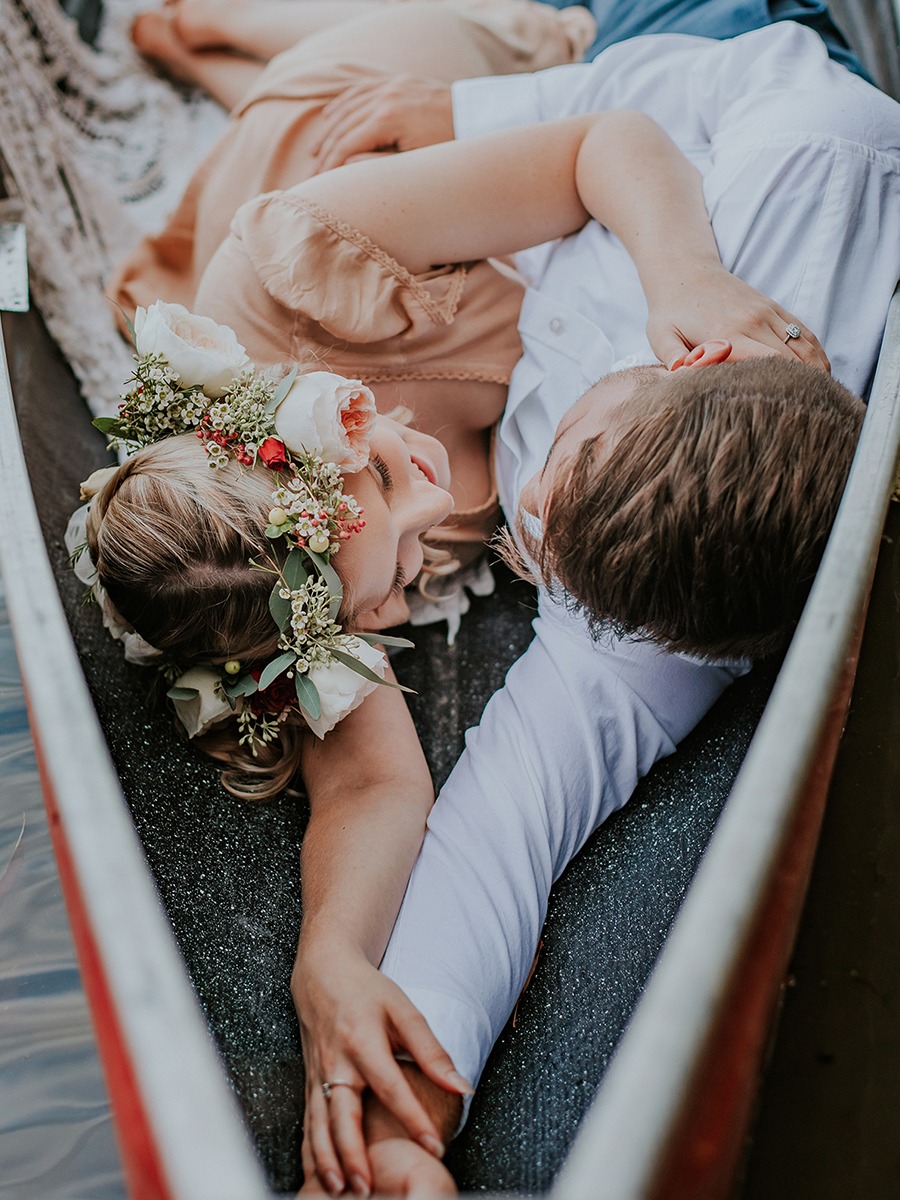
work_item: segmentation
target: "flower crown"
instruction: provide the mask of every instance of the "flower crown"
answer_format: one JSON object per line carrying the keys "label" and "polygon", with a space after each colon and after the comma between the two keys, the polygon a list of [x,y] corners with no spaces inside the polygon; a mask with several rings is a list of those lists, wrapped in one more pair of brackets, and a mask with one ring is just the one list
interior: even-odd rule
{"label": "flower crown", "polygon": [[[316,735],[322,737],[379,685],[398,686],[383,678],[387,659],[374,643],[411,646],[405,639],[343,633],[337,621],[343,595],[341,582],[330,561],[344,542],[365,526],[362,507],[344,491],[342,473],[362,471],[369,459],[369,440],[376,413],[373,394],[359,382],[326,372],[299,375],[296,368],[279,381],[269,372],[257,372],[231,329],[159,300],[148,311],[138,307],[133,328],[136,366],[115,418],[99,418],[93,424],[110,437],[110,447],[133,451],[171,436],[192,431],[204,444],[209,469],[216,470],[233,459],[248,469],[261,462],[277,478],[265,532],[274,549],[270,561],[247,566],[274,576],[268,607],[279,632],[277,653],[269,662],[202,664],[180,674],[122,620],[100,585],[86,549],[86,505],[74,514],[66,537],[77,575],[90,586],[110,633],[124,641],[129,661],[156,662],[171,685],[166,692],[189,736],[198,736],[219,722],[236,715],[241,743],[255,756],[259,745],[274,741],[290,712],[298,712]],[[104,487],[117,468],[103,468],[82,485],[82,499],[89,499]]]}

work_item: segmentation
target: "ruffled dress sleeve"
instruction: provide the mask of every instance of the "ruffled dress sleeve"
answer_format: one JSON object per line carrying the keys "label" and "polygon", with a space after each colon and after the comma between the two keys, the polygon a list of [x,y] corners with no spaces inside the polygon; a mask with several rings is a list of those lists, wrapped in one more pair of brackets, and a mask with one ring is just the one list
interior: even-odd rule
{"label": "ruffled dress sleeve", "polygon": [[287,357],[323,362],[336,371],[358,375],[368,383],[392,379],[468,379],[506,384],[521,351],[516,325],[523,292],[520,282],[486,262],[440,266],[415,276],[359,230],[347,224],[293,190],[266,194],[243,206],[235,216],[229,237],[211,261],[198,290],[198,310],[233,327],[254,361],[280,361]]}

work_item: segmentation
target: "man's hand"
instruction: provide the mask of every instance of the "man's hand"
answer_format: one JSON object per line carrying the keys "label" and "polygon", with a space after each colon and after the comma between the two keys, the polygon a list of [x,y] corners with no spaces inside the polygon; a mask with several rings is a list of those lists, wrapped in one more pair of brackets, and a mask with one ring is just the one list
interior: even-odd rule
{"label": "man's hand", "polygon": [[[381,1106],[391,1134],[407,1139],[434,1161],[443,1153],[444,1136],[410,1084],[406,1063],[397,1063],[395,1053],[408,1054],[422,1070],[415,1072],[441,1095],[449,1094],[458,1112],[459,1096],[471,1090],[431,1032],[424,1019],[399,988],[361,956],[331,943],[325,946],[302,943],[292,978],[292,993],[300,1021],[306,1074],[305,1156],[309,1156],[319,1180],[333,1196],[348,1188],[357,1195],[368,1195],[372,1187],[375,1163],[370,1160],[362,1130],[362,1093],[369,1087]],[[341,1080],[326,1100],[321,1085]]]}
{"label": "man's hand", "polygon": [[376,82],[362,83],[348,89],[325,106],[322,113],[322,133],[311,149],[317,161],[317,173],[342,165],[354,156],[387,150],[404,151],[451,140],[454,136],[450,85],[445,83],[408,76],[398,76]]}
{"label": "man's hand", "polygon": [[[365,1104],[365,1134],[371,1162],[376,1194],[391,1196],[456,1196],[456,1187],[448,1171],[438,1159],[425,1153],[421,1147],[407,1137],[395,1118],[375,1096],[367,1096]],[[443,1141],[448,1142],[458,1126],[461,1112],[461,1099],[435,1085],[413,1063],[402,1063],[401,1068],[409,1086],[428,1113]]]}

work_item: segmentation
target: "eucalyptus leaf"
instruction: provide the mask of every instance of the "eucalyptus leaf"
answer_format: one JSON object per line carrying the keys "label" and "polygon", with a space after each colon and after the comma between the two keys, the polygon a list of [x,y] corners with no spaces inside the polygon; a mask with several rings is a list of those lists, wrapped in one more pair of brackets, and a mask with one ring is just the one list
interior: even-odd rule
{"label": "eucalyptus leaf", "polygon": [[248,696],[254,694],[258,689],[259,685],[250,672],[241,676],[232,682],[227,682],[223,684],[223,689],[230,701],[240,696]]}
{"label": "eucalyptus leaf", "polygon": [[259,680],[259,687],[260,691],[264,690],[295,663],[297,659],[296,653],[292,651],[286,651],[267,664],[262,673]]}
{"label": "eucalyptus leaf", "polygon": [[296,690],[299,704],[302,710],[313,720],[318,720],[321,715],[321,702],[318,690],[306,674],[297,673],[295,677]]}
{"label": "eucalyptus leaf", "polygon": [[92,425],[105,435],[124,436],[131,432],[130,427],[118,418],[110,417],[101,417],[93,420]]}
{"label": "eucalyptus leaf", "polygon": [[269,524],[265,528],[265,535],[269,538],[274,540],[281,537],[284,534],[285,530],[282,526],[278,526]]}
{"label": "eucalyptus leaf", "polygon": [[372,682],[406,692],[411,694],[415,694],[414,690],[398,683],[382,678],[349,653],[332,648],[329,653],[337,660],[364,678]]}
{"label": "eucalyptus leaf", "polygon": [[351,635],[373,646],[377,646],[381,645],[402,648],[408,648],[412,649],[416,646],[413,642],[405,638],[365,632],[360,632],[356,631]]}
{"label": "eucalyptus leaf", "polygon": [[336,620],[343,597],[343,589],[341,581],[335,570],[322,555],[307,549],[307,553],[312,561],[316,569],[325,582],[331,595],[330,614],[332,620]]}
{"label": "eucalyptus leaf", "polygon": [[268,603],[269,610],[280,631],[284,631],[290,623],[291,611],[291,605],[289,600],[284,598],[279,594],[282,587],[280,580],[272,590]]}
{"label": "eucalyptus leaf", "polygon": [[295,366],[291,371],[279,384],[272,398],[266,406],[265,411],[268,414],[273,413],[286,397],[292,386],[298,374],[298,368]]}
{"label": "eucalyptus leaf", "polygon": [[199,695],[199,690],[195,688],[189,687],[173,686],[166,693],[167,697],[173,700],[190,700]]}
{"label": "eucalyptus leaf", "polygon": [[305,585],[308,579],[308,573],[304,564],[304,553],[297,548],[289,552],[283,565],[281,574],[289,590],[294,591]]}

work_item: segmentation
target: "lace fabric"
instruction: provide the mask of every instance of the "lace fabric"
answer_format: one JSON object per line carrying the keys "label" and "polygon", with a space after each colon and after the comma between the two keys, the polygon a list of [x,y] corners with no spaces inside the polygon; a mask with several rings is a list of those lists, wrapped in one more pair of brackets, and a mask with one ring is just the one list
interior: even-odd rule
{"label": "lace fabric", "polygon": [[56,0],[0,0],[0,143],[4,181],[8,192],[24,205],[32,295],[52,335],[72,367],[93,412],[104,415],[114,411],[123,378],[130,372],[130,352],[116,330],[112,306],[104,296],[104,284],[114,266],[144,234],[160,226],[185,186],[192,166],[223,129],[227,117],[215,103],[187,90],[179,91],[155,75],[131,46],[128,29],[143,0],[106,0],[97,51],[85,45]]}

